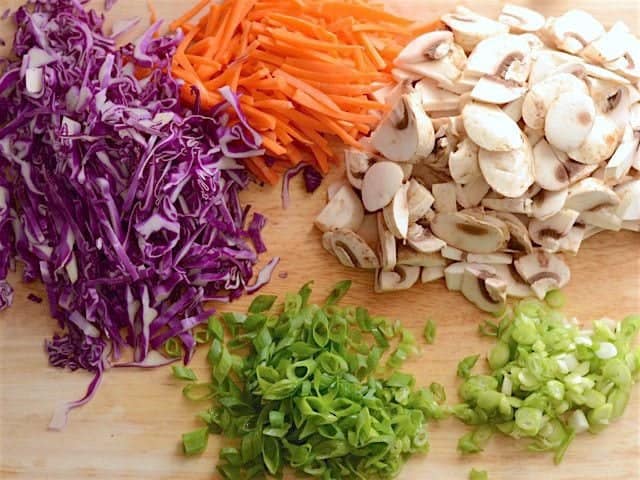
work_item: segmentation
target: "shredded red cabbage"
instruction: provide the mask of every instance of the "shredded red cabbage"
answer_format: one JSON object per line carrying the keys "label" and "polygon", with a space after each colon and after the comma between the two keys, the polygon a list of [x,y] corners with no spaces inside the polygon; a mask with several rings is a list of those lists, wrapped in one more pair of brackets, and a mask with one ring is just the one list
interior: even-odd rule
{"label": "shredded red cabbage", "polygon": [[309,165],[306,165],[303,171],[303,176],[306,190],[308,193],[312,193],[316,191],[319,187],[323,179],[322,174],[313,167]]}
{"label": "shredded red cabbage", "polygon": [[154,25],[136,44],[117,48],[113,37],[103,33],[103,16],[84,9],[78,0],[49,0],[18,9],[14,15],[17,28],[12,52],[18,60],[6,63],[0,82],[0,167],[11,181],[0,178],[0,308],[11,302],[11,289],[5,281],[12,255],[24,266],[24,281],[40,279],[45,283],[51,312],[65,332],[45,344],[52,366],[93,371],[97,374],[83,400],[65,405],[50,426],[60,428],[69,410],[91,398],[104,370],[120,360],[124,348],[133,348],[134,359],[124,365],[149,366],[162,364],[156,352],[168,338],[177,337],[183,342],[186,363],[196,345],[191,330],[209,317],[202,304],[211,299],[231,301],[245,292],[252,293],[268,281],[278,259],[274,259],[250,285],[258,253],[266,250],[259,234],[266,220],[257,213],[249,224],[248,209],[241,206],[237,193],[248,185],[248,174],[238,159],[262,154],[260,136],[247,123],[234,94],[228,89],[220,90],[226,101],[209,111],[185,114],[178,104],[178,86],[168,67],[181,36],[154,36],[160,25]]}

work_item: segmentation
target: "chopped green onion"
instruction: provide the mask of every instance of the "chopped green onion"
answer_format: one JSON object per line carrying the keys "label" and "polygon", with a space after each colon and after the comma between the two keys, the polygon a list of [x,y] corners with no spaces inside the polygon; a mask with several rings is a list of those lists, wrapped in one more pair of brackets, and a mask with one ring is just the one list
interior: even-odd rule
{"label": "chopped green onion", "polygon": [[469,480],[489,480],[488,474],[487,471],[481,470],[477,470],[473,467],[469,474]]}
{"label": "chopped green onion", "polygon": [[179,341],[175,338],[171,338],[165,342],[164,347],[165,352],[169,357],[174,358],[178,358],[182,357],[183,353],[182,347]]}
{"label": "chopped green onion", "polygon": [[204,427],[182,435],[183,445],[184,451],[186,455],[193,455],[201,453],[205,450],[208,442],[209,432],[208,427]]}
{"label": "chopped green onion", "polygon": [[436,326],[435,322],[431,319],[428,319],[425,325],[423,334],[426,342],[428,344],[433,344],[435,340],[436,332]]}
{"label": "chopped green onion", "polygon": [[555,289],[548,292],[545,297],[545,301],[551,308],[558,309],[563,308],[565,304],[565,297],[563,293],[559,290]]}
{"label": "chopped green onion", "polygon": [[480,356],[481,355],[472,355],[474,356],[469,356],[463,359],[458,365],[457,369],[457,373],[458,377],[465,379],[469,378],[471,374],[470,372],[477,362]]}
{"label": "chopped green onion", "polygon": [[351,280],[346,280],[340,282],[336,284],[331,292],[325,301],[325,305],[334,305],[338,303],[347,293],[350,288],[352,283]]}
{"label": "chopped green onion", "polygon": [[197,377],[195,373],[192,369],[187,367],[174,365],[172,368],[173,374],[177,379],[189,381],[197,381]]}
{"label": "chopped green onion", "polygon": [[269,295],[258,295],[252,302],[248,310],[249,313],[261,313],[270,310],[273,305],[277,299],[277,296]]}

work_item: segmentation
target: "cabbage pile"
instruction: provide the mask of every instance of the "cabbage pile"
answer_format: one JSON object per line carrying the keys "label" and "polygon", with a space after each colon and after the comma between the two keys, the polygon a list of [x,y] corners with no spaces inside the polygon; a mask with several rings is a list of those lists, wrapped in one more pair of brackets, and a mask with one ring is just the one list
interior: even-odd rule
{"label": "cabbage pile", "polygon": [[[112,35],[103,33],[103,16],[85,9],[75,0],[54,0],[21,7],[13,15],[17,27],[12,54],[0,69],[0,309],[11,303],[12,290],[5,279],[14,259],[24,266],[24,281],[43,280],[52,314],[64,331],[45,344],[53,366],[88,370],[96,374],[85,398],[60,410],[51,425],[55,428],[64,425],[68,409],[90,400],[104,370],[113,365],[155,366],[169,361],[156,352],[169,340],[180,342],[187,362],[195,348],[194,328],[207,321],[212,312],[204,309],[203,302],[214,300],[229,301],[266,283],[278,259],[273,259],[250,286],[258,253],[265,250],[259,234],[266,220],[257,213],[249,220],[249,207],[242,207],[237,193],[248,185],[248,175],[238,160],[262,154],[261,137],[246,122],[237,99],[228,88],[220,90],[226,101],[208,112],[182,112],[178,102],[178,83],[171,77],[169,65],[181,35],[157,36],[160,24],[153,25],[135,44],[116,47],[117,36],[132,23],[116,26]],[[133,361],[123,359],[126,350],[133,350]]]}

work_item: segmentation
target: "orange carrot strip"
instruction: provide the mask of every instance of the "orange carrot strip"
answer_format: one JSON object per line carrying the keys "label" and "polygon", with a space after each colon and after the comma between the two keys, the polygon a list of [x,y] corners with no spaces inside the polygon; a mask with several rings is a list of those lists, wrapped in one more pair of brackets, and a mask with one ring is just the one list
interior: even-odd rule
{"label": "orange carrot strip", "polygon": [[434,31],[438,30],[442,30],[446,29],[445,24],[439,20],[434,21],[426,22],[412,25],[410,29],[411,35],[413,37],[417,36]]}
{"label": "orange carrot strip", "polygon": [[310,109],[327,117],[338,119],[340,119],[351,122],[374,123],[378,121],[377,117],[373,115],[351,113],[343,111],[339,109],[333,110],[328,108],[304,92],[297,90],[293,96],[293,100]]}
{"label": "orange carrot strip", "polygon": [[309,21],[289,15],[285,15],[278,13],[274,13],[269,16],[269,20],[276,24],[305,34],[309,36],[315,36],[316,38],[332,42],[337,42],[337,36],[324,28]]}
{"label": "orange carrot strip", "polygon": [[363,21],[387,22],[399,25],[407,26],[412,23],[410,20],[388,13],[383,10],[377,9],[361,4],[355,4],[340,2],[326,2],[320,6],[321,13],[331,18],[353,17]]}
{"label": "orange carrot strip", "polygon": [[273,141],[270,137],[263,134],[263,144],[266,149],[270,151],[276,155],[283,155],[287,152],[286,148],[280,145],[274,140]]}
{"label": "orange carrot strip", "polygon": [[311,149],[312,151],[318,167],[323,174],[327,174],[329,169],[328,162],[328,157],[332,156],[332,153],[328,154],[316,145],[311,145]]}
{"label": "orange carrot strip", "polygon": [[366,33],[362,32],[357,32],[357,36],[364,46],[367,54],[372,61],[375,66],[380,70],[384,70],[388,66],[378,51],[372,43]]}
{"label": "orange carrot strip", "polygon": [[267,113],[263,112],[256,108],[250,105],[246,105],[244,108],[244,112],[249,116],[256,121],[256,128],[263,128],[267,130],[274,130],[276,123],[276,117]]}
{"label": "orange carrot strip", "polygon": [[281,78],[290,85],[310,96],[311,96],[318,102],[323,104],[329,108],[335,110],[339,110],[339,107],[323,92],[321,90],[314,87],[307,82],[290,75],[279,68],[272,73],[277,78]]}
{"label": "orange carrot strip", "polygon": [[312,39],[281,29],[270,29],[269,34],[275,39],[288,44],[294,47],[315,50],[331,50],[339,52],[349,52],[360,47],[353,45],[349,45]]}
{"label": "orange carrot strip", "polygon": [[357,107],[369,110],[377,110],[386,111],[391,110],[391,106],[372,100],[370,100],[365,97],[353,97],[349,96],[329,94],[330,98],[336,102],[336,104],[342,108],[345,107]]}
{"label": "orange carrot strip", "polygon": [[150,13],[150,24],[154,24],[157,22],[158,18],[157,11],[154,5],[151,0],[147,0],[147,7]]}
{"label": "orange carrot strip", "polygon": [[175,30],[183,25],[190,20],[200,12],[211,0],[201,0],[189,10],[180,17],[172,22],[169,26],[169,30]]}
{"label": "orange carrot strip", "polygon": [[217,28],[221,13],[222,7],[216,4],[212,4],[209,13],[207,17],[207,23],[205,27],[205,36],[210,37],[213,33],[216,28]]}

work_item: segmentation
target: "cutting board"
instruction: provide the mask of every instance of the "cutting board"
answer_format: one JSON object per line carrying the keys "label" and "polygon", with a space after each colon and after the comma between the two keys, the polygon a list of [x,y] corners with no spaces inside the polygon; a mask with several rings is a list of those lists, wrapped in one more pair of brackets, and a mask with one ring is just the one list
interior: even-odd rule
{"label": "cutting board", "polygon": [[[14,307],[0,314],[0,479],[55,480],[97,479],[102,480],[201,480],[213,478],[220,440],[212,436],[208,451],[200,457],[185,459],[180,452],[180,434],[197,426],[194,414],[208,405],[190,403],[181,396],[180,383],[172,379],[169,369],[109,371],[94,401],[71,413],[69,425],[63,432],[46,431],[52,410],[59,402],[80,398],[91,376],[83,372],[72,373],[49,367],[42,347],[44,338],[50,336],[56,327],[44,305],[27,300],[28,293],[45,296],[41,284],[23,284],[15,274],[11,278],[16,291]],[[311,225],[326,200],[326,186],[341,175],[336,170],[314,195],[304,194],[300,179],[294,179],[291,208],[282,210],[279,189],[253,186],[242,195],[244,203],[252,204],[270,219],[265,234],[269,250],[265,262],[272,254],[282,257],[277,273],[264,293],[283,294],[310,280],[315,280],[314,299],[321,300],[335,282],[348,278],[354,281],[346,302],[369,307],[373,312],[399,320],[420,339],[425,320],[432,317],[438,324],[437,341],[405,366],[422,386],[434,381],[444,384],[451,402],[457,401],[456,364],[464,356],[487,352],[492,342],[477,335],[477,323],[487,316],[467,303],[459,294],[447,291],[442,283],[415,286],[409,291],[380,295],[374,295],[372,274],[342,267],[320,247],[320,235]],[[550,455],[526,452],[526,443],[496,437],[482,454],[462,458],[456,451],[456,441],[467,429],[453,418],[430,426],[431,453],[411,459],[401,473],[400,479],[465,480],[471,467],[487,469],[492,479],[627,480],[640,479],[640,388],[636,388],[625,416],[598,436],[582,435],[571,445],[561,466],[554,466]],[[617,319],[640,310],[640,235],[628,233],[602,234],[587,241],[576,258],[569,259],[573,279],[565,290],[568,300],[567,313],[586,322],[606,315]],[[636,0],[605,2],[599,0],[569,1],[541,0],[527,3],[550,15],[578,6],[589,10],[606,24],[622,18],[637,32],[640,28],[640,3]],[[447,1],[388,1],[396,12],[426,19],[452,8]],[[145,0],[119,0],[108,18],[147,17]],[[161,17],[172,18],[194,1],[153,0]],[[495,16],[500,3],[487,0],[474,8]],[[194,359],[194,367],[202,379],[207,376],[202,350]],[[10,40],[11,26],[6,22],[0,24],[0,37]],[[246,309],[250,297],[221,308]],[[0,11],[19,5],[17,1],[0,0]]]}

